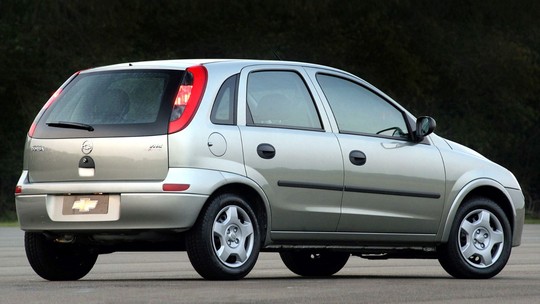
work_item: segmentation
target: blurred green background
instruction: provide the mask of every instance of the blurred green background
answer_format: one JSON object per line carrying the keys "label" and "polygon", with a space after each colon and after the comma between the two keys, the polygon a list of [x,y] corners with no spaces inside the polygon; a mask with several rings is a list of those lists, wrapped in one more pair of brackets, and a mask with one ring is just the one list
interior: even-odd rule
{"label": "blurred green background", "polygon": [[185,1],[119,1],[111,0],[76,1],[0,0],[0,219],[15,219],[13,192],[22,167],[22,152],[27,131],[33,119],[50,95],[75,71],[101,65],[144,60],[182,58],[240,58],[275,59],[275,52],[283,59],[318,63],[344,69],[365,79],[390,95],[416,115],[431,115],[438,121],[438,134],[471,147],[514,172],[524,189],[529,214],[540,214],[540,105],[540,1],[531,0],[453,1],[407,1],[403,0],[351,1],[274,1],[270,0],[222,1],[201,0]]}

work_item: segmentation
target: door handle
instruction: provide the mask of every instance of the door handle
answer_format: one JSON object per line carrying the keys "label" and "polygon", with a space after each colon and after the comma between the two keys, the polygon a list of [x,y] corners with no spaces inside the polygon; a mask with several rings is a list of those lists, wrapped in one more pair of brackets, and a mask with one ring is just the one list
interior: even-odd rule
{"label": "door handle", "polygon": [[270,144],[264,143],[263,144],[259,144],[257,148],[257,153],[261,158],[266,159],[272,159],[275,155],[276,152],[274,147]]}
{"label": "door handle", "polygon": [[362,152],[357,150],[354,150],[350,152],[349,157],[350,162],[355,165],[360,166],[364,165],[366,163],[367,159],[366,155]]}

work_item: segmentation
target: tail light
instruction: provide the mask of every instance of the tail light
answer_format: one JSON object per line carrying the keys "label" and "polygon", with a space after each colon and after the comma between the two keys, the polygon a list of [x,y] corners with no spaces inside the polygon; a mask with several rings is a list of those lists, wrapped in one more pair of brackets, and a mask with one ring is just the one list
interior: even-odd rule
{"label": "tail light", "polygon": [[207,81],[207,69],[203,66],[194,66],[186,69],[186,73],[182,81],[175,99],[174,102],[169,124],[169,134],[177,132],[185,128],[189,124],[198,108],[203,96]]}
{"label": "tail light", "polygon": [[29,130],[28,135],[29,137],[33,137],[34,132],[37,124],[39,120],[43,114],[57,99],[69,82],[79,75],[80,71],[72,75],[67,81],[63,83],[61,87],[55,91],[42,108],[38,114],[35,118]]}
{"label": "tail light", "polygon": [[61,94],[62,90],[62,88],[58,88],[54,93],[48,100],[42,108],[38,115],[35,118],[29,130],[28,135],[28,136],[32,137],[34,133],[36,126],[37,123],[43,112],[52,104],[56,101],[57,97]]}

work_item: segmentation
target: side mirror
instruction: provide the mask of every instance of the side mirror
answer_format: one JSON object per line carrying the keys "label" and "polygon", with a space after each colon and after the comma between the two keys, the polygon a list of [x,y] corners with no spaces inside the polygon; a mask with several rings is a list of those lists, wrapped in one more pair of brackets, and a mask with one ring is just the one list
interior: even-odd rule
{"label": "side mirror", "polygon": [[423,140],[426,136],[430,134],[434,131],[436,126],[436,122],[432,117],[426,116],[422,116],[417,119],[416,123],[415,138],[417,142],[419,142]]}

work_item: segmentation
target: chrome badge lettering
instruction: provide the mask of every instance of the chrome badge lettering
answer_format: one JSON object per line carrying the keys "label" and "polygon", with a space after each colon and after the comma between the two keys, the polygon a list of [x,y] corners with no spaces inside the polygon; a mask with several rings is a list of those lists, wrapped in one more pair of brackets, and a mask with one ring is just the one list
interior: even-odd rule
{"label": "chrome badge lettering", "polygon": [[163,147],[163,145],[161,144],[154,144],[150,146],[148,150],[149,151],[155,150],[158,149],[162,149]]}
{"label": "chrome badge lettering", "polygon": [[89,198],[80,198],[80,199],[74,202],[72,208],[73,210],[77,210],[82,213],[90,212],[90,210],[95,209],[97,205],[98,201],[96,200],[92,200]]}
{"label": "chrome badge lettering", "polygon": [[87,155],[91,153],[93,149],[93,145],[91,141],[87,140],[83,142],[81,150],[85,155]]}
{"label": "chrome badge lettering", "polygon": [[31,146],[31,151],[34,152],[43,152],[45,151],[45,147],[40,145],[35,145],[37,146]]}

